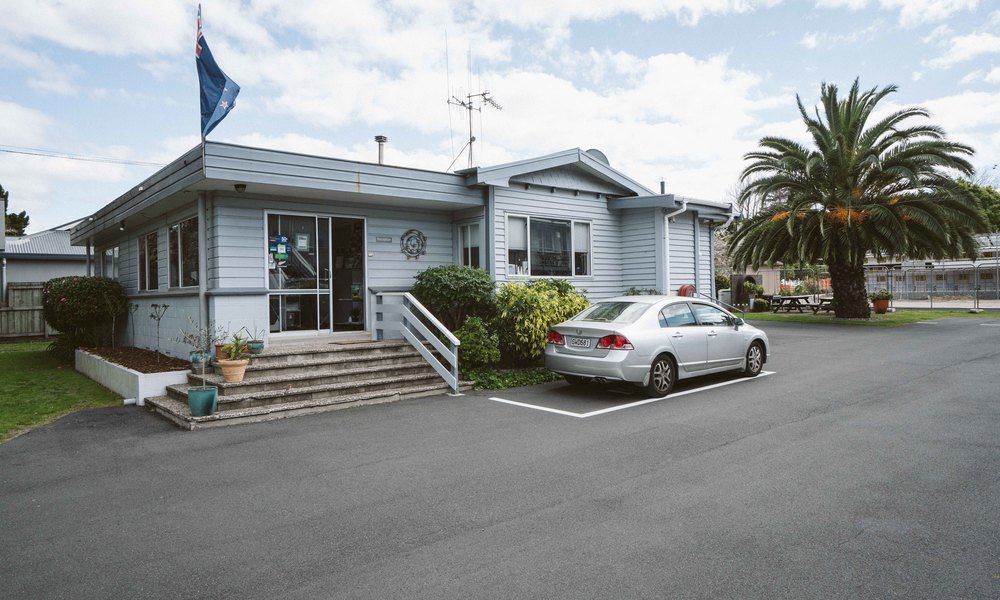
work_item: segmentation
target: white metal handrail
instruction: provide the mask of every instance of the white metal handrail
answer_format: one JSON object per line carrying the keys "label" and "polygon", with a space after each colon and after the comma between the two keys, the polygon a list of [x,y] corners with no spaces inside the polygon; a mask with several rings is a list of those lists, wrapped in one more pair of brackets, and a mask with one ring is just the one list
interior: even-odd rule
{"label": "white metal handrail", "polygon": [[[375,292],[375,321],[373,327],[376,339],[380,340],[397,333],[414,347],[421,355],[449,385],[453,393],[458,393],[459,383],[458,352],[461,341],[409,292]],[[399,298],[399,304],[389,304],[384,301],[390,297]],[[437,355],[428,348],[428,344],[436,351]],[[447,342],[442,341],[442,336]]]}

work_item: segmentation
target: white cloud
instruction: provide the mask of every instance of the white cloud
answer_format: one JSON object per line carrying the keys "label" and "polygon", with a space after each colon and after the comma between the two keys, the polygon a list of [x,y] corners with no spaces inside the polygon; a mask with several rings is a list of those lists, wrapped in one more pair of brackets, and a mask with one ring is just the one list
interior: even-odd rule
{"label": "white cloud", "polygon": [[38,146],[46,138],[46,134],[52,124],[52,120],[47,116],[39,111],[10,102],[0,100],[0,113],[4,117],[0,119],[0,144],[12,146]]}
{"label": "white cloud", "polygon": [[27,80],[28,85],[34,89],[45,92],[50,92],[62,95],[75,95],[78,91],[73,79],[81,70],[72,64],[59,63],[42,54],[17,45],[0,40],[0,64],[8,68],[26,70],[33,74]]}
{"label": "white cloud", "polygon": [[959,82],[962,85],[968,85],[980,79],[983,74],[982,70],[978,69],[965,75]]}
{"label": "white cloud", "polygon": [[1000,67],[993,67],[990,72],[985,75],[984,80],[990,83],[996,83],[1000,84]]}
{"label": "white cloud", "polygon": [[[979,0],[878,0],[878,5],[885,10],[898,10],[899,16],[899,24],[904,27],[913,27],[927,23],[945,20],[957,12],[974,10],[979,5]],[[868,6],[868,0],[817,0],[816,6],[822,8],[846,8],[852,10],[859,10]]]}
{"label": "white cloud", "polygon": [[878,32],[881,26],[880,22],[877,21],[866,28],[843,34],[833,34],[825,32],[808,32],[804,34],[799,44],[809,49],[815,49],[821,46],[825,48],[829,48],[834,46],[856,44],[863,41],[870,41],[874,34]]}
{"label": "white cloud", "polygon": [[948,46],[944,53],[938,57],[927,61],[927,65],[933,68],[947,68],[983,55],[1000,53],[1000,35],[984,32],[980,33],[973,33],[954,37],[948,42]]}
{"label": "white cloud", "polygon": [[916,82],[920,81],[923,77],[923,73],[919,71],[916,71],[912,73],[911,78],[912,81]]}

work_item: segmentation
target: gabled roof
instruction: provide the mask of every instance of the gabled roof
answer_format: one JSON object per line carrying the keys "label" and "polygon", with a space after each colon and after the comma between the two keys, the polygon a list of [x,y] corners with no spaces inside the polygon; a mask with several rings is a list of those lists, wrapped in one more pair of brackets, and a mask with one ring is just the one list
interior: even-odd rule
{"label": "gabled roof", "polygon": [[487,167],[477,167],[457,172],[465,176],[467,185],[490,185],[508,188],[511,178],[521,175],[569,165],[573,165],[587,173],[618,186],[622,191],[622,195],[648,195],[654,192],[633,179],[611,167],[606,163],[580,148],[574,148],[544,156]]}

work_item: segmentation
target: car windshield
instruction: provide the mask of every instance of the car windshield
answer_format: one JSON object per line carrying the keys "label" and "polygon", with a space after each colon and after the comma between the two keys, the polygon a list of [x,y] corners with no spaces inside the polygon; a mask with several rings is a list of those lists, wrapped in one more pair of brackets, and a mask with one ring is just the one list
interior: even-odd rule
{"label": "car windshield", "polygon": [[623,323],[632,323],[650,306],[649,304],[633,302],[623,302],[600,302],[591,306],[576,316],[573,320],[580,321],[608,322]]}

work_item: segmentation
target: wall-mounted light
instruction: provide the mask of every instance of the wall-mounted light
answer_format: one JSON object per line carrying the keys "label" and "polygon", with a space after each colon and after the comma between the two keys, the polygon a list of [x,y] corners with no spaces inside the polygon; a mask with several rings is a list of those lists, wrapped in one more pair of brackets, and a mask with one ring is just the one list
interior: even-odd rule
{"label": "wall-mounted light", "polygon": [[238,183],[234,185],[234,188],[236,192],[241,193],[245,192],[246,188],[247,188],[246,184],[242,183]]}
{"label": "wall-mounted light", "polygon": [[119,228],[120,231],[124,231],[125,229],[125,223],[123,219],[120,223]]}

